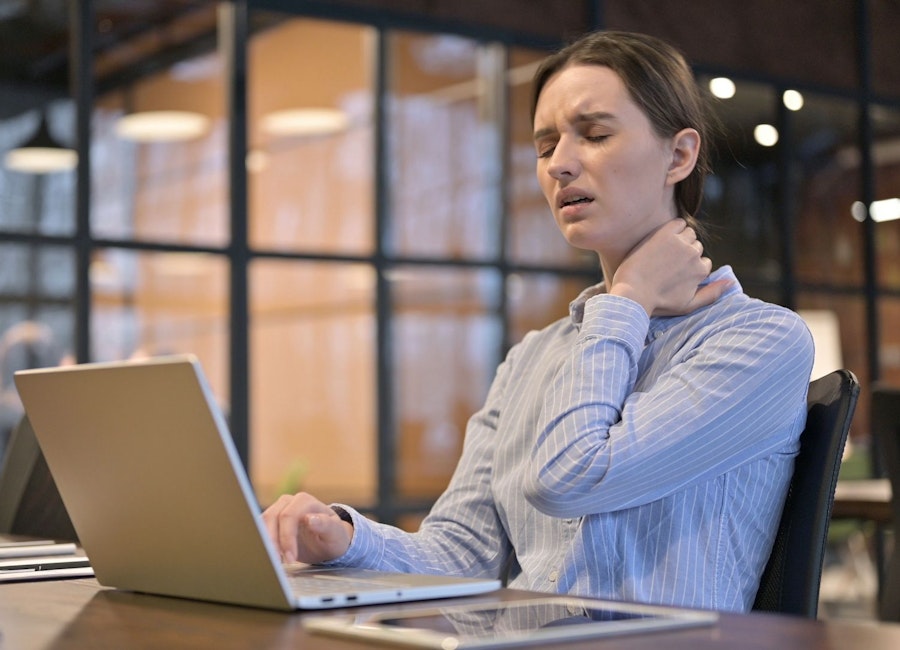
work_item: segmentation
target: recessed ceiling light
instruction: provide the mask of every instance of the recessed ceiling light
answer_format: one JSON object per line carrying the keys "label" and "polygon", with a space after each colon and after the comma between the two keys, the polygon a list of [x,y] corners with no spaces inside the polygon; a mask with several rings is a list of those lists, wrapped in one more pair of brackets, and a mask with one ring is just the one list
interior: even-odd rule
{"label": "recessed ceiling light", "polygon": [[799,91],[793,90],[785,90],[782,99],[785,107],[792,111],[798,111],[804,106],[804,100],[803,96]]}
{"label": "recessed ceiling light", "polygon": [[727,99],[733,97],[736,91],[736,87],[733,81],[726,77],[717,77],[710,80],[709,85],[710,92],[716,97],[722,99]]}
{"label": "recessed ceiling light", "polygon": [[128,114],[119,119],[115,127],[116,134],[124,139],[140,142],[156,142],[189,140],[200,136],[208,131],[210,122],[208,117],[199,113],[184,111],[146,111]]}
{"label": "recessed ceiling light", "polygon": [[758,144],[768,147],[774,146],[778,142],[779,136],[777,129],[773,126],[769,124],[759,124],[754,129],[754,138]]}
{"label": "recessed ceiling light", "polygon": [[870,215],[875,222],[882,222],[900,219],[900,197],[874,201],[870,207]]}
{"label": "recessed ceiling light", "polygon": [[262,130],[269,135],[280,137],[326,135],[341,132],[349,126],[349,121],[345,112],[337,109],[315,108],[302,108],[300,109],[289,109],[272,112],[262,117],[260,125]]}

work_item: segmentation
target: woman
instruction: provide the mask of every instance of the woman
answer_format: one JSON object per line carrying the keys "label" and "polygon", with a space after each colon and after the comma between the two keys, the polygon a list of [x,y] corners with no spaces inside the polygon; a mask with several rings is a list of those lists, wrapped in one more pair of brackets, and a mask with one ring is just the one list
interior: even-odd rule
{"label": "woman", "polygon": [[583,292],[571,305],[570,316],[528,335],[512,349],[498,371],[483,408],[469,421],[462,457],[449,486],[415,534],[366,520],[347,506],[328,506],[307,494],[283,496],[262,515],[284,559],[406,571],[506,577],[513,588],[738,611],[749,610],[772,545],[806,413],[805,399],[813,358],[811,337],[800,319],[791,311],[746,297],[729,266],[713,271],[694,228],[706,164],[706,125],[702,101],[688,66],[678,52],[656,39],[637,34],[602,32],[588,35],[548,58],[536,72],[533,107],[537,176],[561,232],[572,245],[597,252],[605,282]]}

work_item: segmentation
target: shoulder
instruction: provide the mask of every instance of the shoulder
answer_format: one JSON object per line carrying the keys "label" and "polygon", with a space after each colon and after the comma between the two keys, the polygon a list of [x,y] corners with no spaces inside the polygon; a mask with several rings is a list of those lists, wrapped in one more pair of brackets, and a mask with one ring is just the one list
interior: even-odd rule
{"label": "shoulder", "polygon": [[713,307],[710,314],[727,326],[734,327],[770,328],[776,335],[796,337],[797,343],[812,342],[812,337],[804,320],[794,311],[783,306],[757,299],[742,293],[727,296]]}

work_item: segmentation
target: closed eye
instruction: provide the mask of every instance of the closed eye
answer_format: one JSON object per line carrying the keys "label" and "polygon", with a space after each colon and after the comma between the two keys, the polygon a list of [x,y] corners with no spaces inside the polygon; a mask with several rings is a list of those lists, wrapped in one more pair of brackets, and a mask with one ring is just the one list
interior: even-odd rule
{"label": "closed eye", "polygon": [[554,138],[554,139],[546,138],[535,142],[535,147],[538,158],[548,158],[552,156],[557,144],[558,140]]}

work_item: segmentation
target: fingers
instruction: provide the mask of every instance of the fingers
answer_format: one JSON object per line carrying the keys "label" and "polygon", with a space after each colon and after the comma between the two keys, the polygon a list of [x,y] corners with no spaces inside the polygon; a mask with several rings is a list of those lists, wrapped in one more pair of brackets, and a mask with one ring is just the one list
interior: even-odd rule
{"label": "fingers", "polygon": [[298,549],[298,560],[309,563],[318,563],[334,559],[344,554],[349,547],[352,537],[352,525],[340,519],[329,507],[327,512],[308,513],[301,518],[297,536],[299,544]]}
{"label": "fingers", "polygon": [[314,514],[332,513],[331,509],[307,493],[299,493],[295,495],[283,495],[264,511],[262,517],[270,537],[275,544],[281,555],[284,562],[292,562],[297,561],[299,557],[306,555],[300,547],[303,528],[307,527],[309,517]]}
{"label": "fingers", "polygon": [[[293,497],[289,495],[283,495],[263,512],[262,518],[268,534],[281,554],[283,561],[289,555],[295,558],[297,554],[296,541],[296,523],[291,534],[291,521],[282,521],[281,516],[284,511],[289,505]],[[282,525],[284,525],[287,539],[287,543],[282,543]]]}
{"label": "fingers", "polygon": [[733,284],[732,280],[726,279],[711,282],[698,288],[691,303],[691,311],[711,304],[720,298],[729,287]]}
{"label": "fingers", "polygon": [[676,218],[664,223],[641,241],[625,258],[614,273],[609,291],[614,294],[623,295],[639,302],[650,315],[667,316],[686,314],[702,306],[708,305],[720,296],[724,289],[717,284],[708,289],[701,290],[700,286],[713,270],[712,261],[704,255],[705,250],[695,231],[684,219]]}
{"label": "fingers", "polygon": [[282,561],[289,563],[297,561],[315,563],[331,560],[345,553],[352,538],[352,526],[338,517],[330,507],[309,494],[299,493],[295,495],[283,495],[262,513],[262,517],[268,533],[281,555]]}

